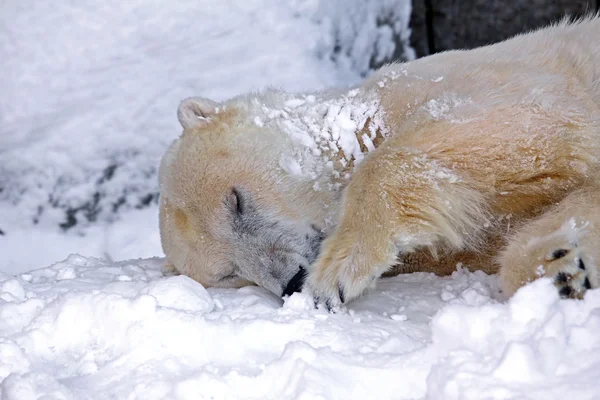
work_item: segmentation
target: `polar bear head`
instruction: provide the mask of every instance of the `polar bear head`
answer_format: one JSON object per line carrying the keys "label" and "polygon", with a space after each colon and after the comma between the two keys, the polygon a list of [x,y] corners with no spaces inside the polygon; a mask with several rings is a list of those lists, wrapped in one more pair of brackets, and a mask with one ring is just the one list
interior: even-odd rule
{"label": "polar bear head", "polygon": [[307,191],[292,177],[282,171],[278,164],[285,142],[267,128],[253,124],[242,108],[231,105],[220,105],[210,100],[196,97],[184,100],[178,108],[178,118],[185,131],[170,147],[162,159],[159,173],[160,187],[160,224],[162,245],[168,261],[180,272],[193,278],[206,286],[219,287],[238,287],[254,284],[261,286],[280,296],[300,289],[306,269],[317,257],[323,234],[313,215],[307,212],[313,199],[306,197]]}

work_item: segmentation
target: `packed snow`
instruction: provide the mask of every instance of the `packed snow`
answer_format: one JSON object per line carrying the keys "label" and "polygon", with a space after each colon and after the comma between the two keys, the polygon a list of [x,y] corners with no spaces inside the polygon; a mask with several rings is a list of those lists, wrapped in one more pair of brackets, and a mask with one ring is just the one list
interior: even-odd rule
{"label": "packed snow", "polygon": [[299,292],[283,300],[256,286],[239,289],[206,289],[186,276],[164,276],[161,259],[113,262],[73,255],[53,266],[12,276],[0,275],[0,400],[58,399],[366,399],[561,399],[573,396],[578,399],[597,399],[600,368],[600,291],[590,291],[584,301],[561,301],[554,286],[545,278],[522,289],[507,303],[498,292],[496,277],[458,269],[450,278],[418,273],[383,280],[375,291],[351,304],[343,313],[333,314],[313,309],[312,300]]}
{"label": "packed snow", "polygon": [[[174,276],[164,271],[158,228],[156,167],[167,145],[180,132],[175,113],[179,100],[196,94],[219,100],[270,85],[297,92],[353,84],[391,56],[409,59],[415,55],[408,45],[410,0],[234,0],[76,1],[42,2],[9,0],[2,3],[0,18],[0,270],[0,400],[61,399],[477,399],[600,399],[600,290],[589,291],[583,301],[559,300],[556,289],[546,278],[527,286],[507,301],[499,292],[496,277],[459,268],[450,278],[418,273],[383,279],[376,288],[335,315],[313,307],[311,299],[299,292],[283,300],[260,288],[209,289],[184,276]],[[360,126],[373,108],[358,109],[348,100],[329,109],[333,127]],[[293,98],[285,106],[298,113],[311,111],[305,99]],[[345,150],[359,158],[355,142],[348,142]],[[443,105],[431,104],[431,112],[445,113]],[[256,125],[269,123],[268,118],[258,118]]]}

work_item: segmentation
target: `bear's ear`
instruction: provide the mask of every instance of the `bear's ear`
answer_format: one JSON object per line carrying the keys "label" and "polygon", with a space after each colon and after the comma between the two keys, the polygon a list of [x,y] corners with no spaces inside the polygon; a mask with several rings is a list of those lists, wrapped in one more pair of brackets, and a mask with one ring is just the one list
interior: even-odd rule
{"label": "bear's ear", "polygon": [[207,124],[212,116],[217,112],[217,103],[208,99],[200,97],[191,97],[183,100],[179,105],[177,113],[178,120],[184,129],[196,126],[203,126]]}

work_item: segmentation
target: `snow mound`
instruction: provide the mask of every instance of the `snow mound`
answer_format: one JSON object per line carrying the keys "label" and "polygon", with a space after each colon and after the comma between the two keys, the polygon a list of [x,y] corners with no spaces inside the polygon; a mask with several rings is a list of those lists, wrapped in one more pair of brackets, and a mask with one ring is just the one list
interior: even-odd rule
{"label": "snow mound", "polygon": [[297,292],[284,302],[261,288],[207,289],[186,277],[163,275],[161,259],[134,260],[115,263],[73,255],[66,260],[46,268],[14,276],[0,275],[0,396],[1,400],[110,398],[177,399],[333,399],[337,398],[360,399],[562,399],[571,394],[580,399],[594,399],[598,392],[597,378],[600,364],[600,290],[589,291],[584,301],[560,300],[549,281],[541,280],[520,290],[510,301],[503,302],[494,276],[460,270],[445,279],[421,272],[382,280],[377,289],[349,305],[346,311],[335,315],[311,308],[308,296]]}
{"label": "snow mound", "polygon": [[202,314],[212,311],[214,307],[214,302],[204,287],[187,276],[176,276],[153,282],[139,292],[142,294],[147,294],[155,298],[159,306],[165,307]]}
{"label": "snow mound", "polygon": [[433,347],[442,356],[440,362],[433,367],[428,378],[429,394],[431,398],[457,399],[508,398],[557,399],[572,396],[589,399],[597,397],[599,386],[591,381],[585,382],[598,374],[600,363],[600,336],[592,334],[600,329],[600,290],[588,292],[584,301],[564,301],[559,299],[556,289],[549,279],[541,279],[521,289],[510,300],[508,304],[487,304],[480,307],[465,305],[451,305],[439,311],[432,321],[432,333]]}

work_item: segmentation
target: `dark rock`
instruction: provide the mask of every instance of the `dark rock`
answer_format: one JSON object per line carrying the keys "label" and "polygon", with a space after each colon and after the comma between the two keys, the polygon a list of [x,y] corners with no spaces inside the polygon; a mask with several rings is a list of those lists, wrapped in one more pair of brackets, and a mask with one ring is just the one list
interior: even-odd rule
{"label": "dark rock", "polygon": [[518,34],[542,27],[559,20],[566,15],[581,16],[597,10],[599,0],[437,0],[413,0],[413,14],[411,20],[412,36],[411,43],[418,56],[422,56],[451,49],[468,49],[500,41]]}
{"label": "dark rock", "polygon": [[410,43],[415,52],[418,57],[429,55],[430,53],[428,40],[430,36],[428,32],[429,25],[427,23],[427,8],[424,0],[413,0],[412,7],[412,11],[410,23],[411,35]]}

